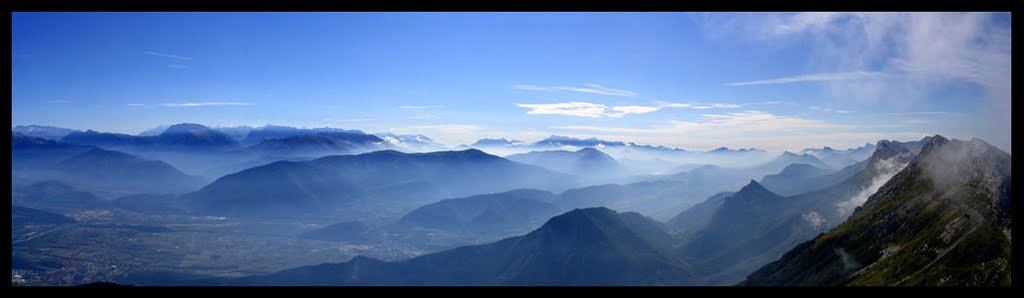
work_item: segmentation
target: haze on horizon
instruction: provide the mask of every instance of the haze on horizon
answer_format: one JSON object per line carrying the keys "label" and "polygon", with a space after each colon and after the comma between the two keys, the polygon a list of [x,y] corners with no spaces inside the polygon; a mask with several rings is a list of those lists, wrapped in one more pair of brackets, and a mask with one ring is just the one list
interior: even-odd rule
{"label": "haze on horizon", "polygon": [[884,139],[913,140],[936,134],[962,139],[979,138],[1010,152],[1010,13],[341,13],[14,13],[12,24],[12,126],[33,124],[133,134],[162,124],[197,123],[210,126],[279,125],[357,129],[370,133],[423,134],[452,147],[482,138],[509,138],[531,143],[553,134],[703,150],[722,146],[780,151],[817,147],[850,148]]}

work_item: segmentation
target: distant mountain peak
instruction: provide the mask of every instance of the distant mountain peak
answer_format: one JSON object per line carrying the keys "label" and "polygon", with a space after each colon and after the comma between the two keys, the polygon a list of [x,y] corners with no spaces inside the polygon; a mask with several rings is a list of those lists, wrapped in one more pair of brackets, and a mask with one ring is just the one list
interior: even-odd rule
{"label": "distant mountain peak", "polygon": [[762,185],[754,180],[750,180],[750,182],[742,188],[740,190],[738,193],[744,193],[765,192],[771,192]]}
{"label": "distant mountain peak", "polygon": [[201,124],[189,123],[179,123],[181,124],[170,125],[164,132],[177,132],[197,130],[207,130],[211,129]]}
{"label": "distant mountain peak", "polygon": [[517,140],[511,140],[504,138],[493,139],[491,138],[484,138],[475,142],[470,146],[497,146],[516,145],[520,145],[524,143]]}
{"label": "distant mountain peak", "polygon": [[239,146],[238,142],[227,135],[221,132],[199,124],[189,123],[180,123],[169,127],[157,136],[157,143],[163,145],[186,146],[193,146],[197,145],[206,146],[234,148]]}
{"label": "distant mountain peak", "polygon": [[600,229],[599,224],[594,220],[603,221],[607,219],[613,218],[617,215],[616,211],[603,207],[593,207],[591,208],[577,208],[563,214],[551,218],[537,231],[550,231],[559,234],[568,234],[565,236],[574,236],[579,237],[579,233],[573,233],[581,229]]}
{"label": "distant mountain peak", "polygon": [[593,137],[585,139],[574,138],[565,136],[551,135],[551,136],[543,140],[537,142],[535,145],[573,146],[577,147],[606,146],[611,146],[620,147],[625,146],[625,143],[618,141],[606,141]]}

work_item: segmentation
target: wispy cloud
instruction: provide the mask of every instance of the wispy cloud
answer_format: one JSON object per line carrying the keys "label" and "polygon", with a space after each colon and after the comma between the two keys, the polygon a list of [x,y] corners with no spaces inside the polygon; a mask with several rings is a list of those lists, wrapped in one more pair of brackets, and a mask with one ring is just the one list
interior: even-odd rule
{"label": "wispy cloud", "polygon": [[541,91],[567,91],[617,96],[634,96],[638,93],[631,91],[611,88],[596,84],[583,84],[584,87],[566,86],[540,86],[521,84],[513,86],[514,88],[522,90]]}
{"label": "wispy cloud", "polygon": [[882,78],[887,76],[889,76],[880,72],[872,72],[859,71],[855,72],[847,72],[825,73],[802,75],[778,78],[762,80],[728,83],[725,85],[732,86],[756,85],[767,84],[783,84],[803,82],[836,81],[874,79]]}
{"label": "wispy cloud", "polygon": [[342,119],[324,118],[323,121],[332,122],[361,122],[374,121],[377,119],[371,118],[362,118],[346,119]]}
{"label": "wispy cloud", "polygon": [[144,54],[161,57],[174,59],[181,60],[192,60],[192,58],[178,55],[163,53],[151,51],[145,51]]}
{"label": "wispy cloud", "polygon": [[251,104],[243,102],[190,102],[188,103],[168,103],[162,104],[162,106],[169,107],[189,107],[210,106],[247,106]]}
{"label": "wispy cloud", "polygon": [[611,108],[613,112],[611,113],[606,113],[606,116],[614,118],[620,118],[626,115],[631,114],[642,114],[649,113],[657,111],[661,109],[661,107],[643,106],[616,106]]}
{"label": "wispy cloud", "polygon": [[841,114],[846,114],[853,113],[856,111],[842,110],[835,109],[829,108],[825,108],[814,106],[810,106],[809,109],[821,111],[825,112]]}
{"label": "wispy cloud", "polygon": [[126,106],[131,107],[144,107],[145,105],[146,104],[131,103],[130,104],[126,104]]}
{"label": "wispy cloud", "polygon": [[560,115],[597,118],[600,117],[621,118],[629,114],[644,114],[658,111],[664,108],[685,108],[700,109],[723,108],[738,108],[742,105],[732,104],[725,104],[717,103],[704,106],[685,103],[663,103],[659,105],[649,106],[632,105],[624,106],[607,106],[603,104],[599,104],[584,102],[573,102],[564,103],[540,104],[517,104],[518,107],[530,109],[526,114],[539,115]]}
{"label": "wispy cloud", "polygon": [[602,104],[598,104],[583,102],[577,102],[573,101],[568,103],[540,104],[517,104],[518,107],[530,109],[526,114],[535,115],[562,115],[584,117],[601,117],[605,115],[606,106]]}
{"label": "wispy cloud", "polygon": [[442,105],[431,105],[423,106],[407,105],[403,105],[398,107],[401,109],[434,109],[443,108],[446,106]]}
{"label": "wispy cloud", "polygon": [[416,114],[418,115],[414,115],[407,118],[412,119],[436,119],[440,117],[434,115],[428,114]]}

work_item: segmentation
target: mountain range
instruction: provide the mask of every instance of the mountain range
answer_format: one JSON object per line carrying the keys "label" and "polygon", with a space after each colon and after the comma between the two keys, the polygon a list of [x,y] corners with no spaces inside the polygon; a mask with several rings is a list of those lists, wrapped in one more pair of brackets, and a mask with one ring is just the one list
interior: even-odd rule
{"label": "mountain range", "polygon": [[983,286],[1010,285],[1011,181],[1010,155],[978,139],[967,141],[949,140],[941,136],[933,136],[921,149],[917,157],[878,190],[845,222],[830,231],[801,244],[775,261],[750,274],[742,285],[977,285]]}
{"label": "mountain range", "polygon": [[[722,203],[709,215],[705,212],[693,214],[703,216],[708,222],[696,225],[697,229],[681,230],[681,251],[684,258],[690,261],[702,276],[702,282],[709,284],[731,284],[741,281],[745,275],[775,259],[798,244],[843,222],[863,200],[897,172],[913,157],[913,153],[901,143],[882,140],[861,170],[841,180],[832,178],[835,184],[811,192],[785,197],[774,193],[755,181],[751,181],[737,193],[724,197]],[[832,175],[848,175],[860,165],[853,165]],[[676,221],[700,222],[700,220],[676,217]]]}
{"label": "mountain range", "polygon": [[34,125],[23,126],[19,125],[12,128],[12,132],[21,134],[27,136],[56,141],[60,140],[66,135],[79,131],[72,129],[48,126]]}
{"label": "mountain range", "polygon": [[92,146],[70,144],[25,136],[15,133],[12,137],[12,178],[18,181],[36,182],[48,180],[56,180],[86,188],[108,191],[156,192],[179,192],[196,189],[206,182],[202,178],[187,175],[165,162],[145,159],[126,153],[102,149]]}
{"label": "mountain range", "polygon": [[517,154],[506,156],[505,158],[516,162],[543,167],[553,171],[570,174],[599,179],[604,178],[620,177],[628,174],[627,170],[618,162],[612,157],[594,148],[587,147],[576,151],[555,150],[547,151],[535,151],[527,153]]}
{"label": "mountain range", "polygon": [[468,150],[410,154],[389,150],[353,155],[328,156],[304,162],[281,161],[249,169],[222,177],[198,191],[187,196],[206,212],[239,215],[274,214],[279,215],[336,210],[344,203],[360,202],[385,206],[414,206],[441,199],[522,188],[559,190],[574,184],[574,178],[549,171],[539,167],[516,163],[475,149]]}

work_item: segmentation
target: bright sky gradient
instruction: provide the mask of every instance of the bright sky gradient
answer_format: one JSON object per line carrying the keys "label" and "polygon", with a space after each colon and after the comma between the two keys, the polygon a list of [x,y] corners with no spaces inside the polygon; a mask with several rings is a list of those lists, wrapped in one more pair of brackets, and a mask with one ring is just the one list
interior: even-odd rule
{"label": "bright sky gradient", "polygon": [[12,126],[33,124],[134,134],[158,125],[188,122],[216,126],[277,124],[304,127],[333,127],[405,134],[424,134],[449,145],[468,144],[480,138],[507,137],[529,142],[555,134],[704,150],[722,146],[760,148],[775,151],[827,146],[846,149],[882,139],[911,140],[937,133],[956,138],[978,137],[1010,151],[1010,13],[804,13],[215,13],[14,13],[12,25]]}

